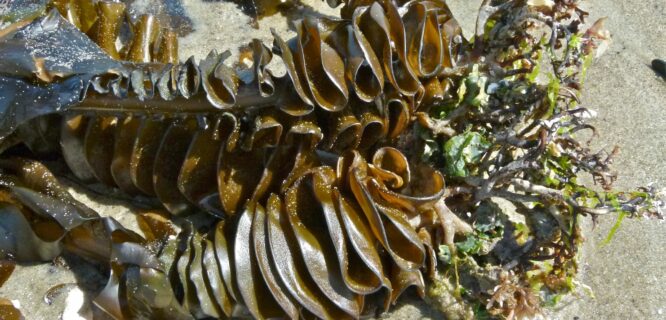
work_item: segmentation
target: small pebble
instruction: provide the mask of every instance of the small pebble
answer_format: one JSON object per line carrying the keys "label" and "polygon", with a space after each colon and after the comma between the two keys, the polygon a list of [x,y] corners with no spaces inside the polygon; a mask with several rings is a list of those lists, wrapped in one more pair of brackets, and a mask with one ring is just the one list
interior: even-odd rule
{"label": "small pebble", "polygon": [[651,64],[652,68],[657,74],[666,79],[666,61],[665,61],[661,59],[654,59]]}

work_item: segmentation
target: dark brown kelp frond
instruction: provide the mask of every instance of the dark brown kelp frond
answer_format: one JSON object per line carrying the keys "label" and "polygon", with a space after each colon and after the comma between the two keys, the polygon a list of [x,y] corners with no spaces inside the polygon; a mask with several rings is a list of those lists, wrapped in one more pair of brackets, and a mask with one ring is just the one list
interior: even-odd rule
{"label": "dark brown kelp frond", "polygon": [[[128,21],[118,13],[123,9],[123,4],[99,1],[94,10],[85,5],[55,5],[70,22],[88,34],[109,56],[101,56],[109,61],[97,59],[85,60],[87,64],[71,62],[69,68],[61,69],[73,56],[54,52],[48,56],[40,74],[55,75],[59,78],[41,76],[47,82],[32,89],[46,96],[52,91],[62,92],[61,83],[78,79],[79,96],[64,100],[59,97],[57,112],[75,105],[78,110],[105,110],[111,112],[171,113],[190,112],[199,113],[212,112],[215,108],[244,110],[259,107],[276,107],[293,116],[309,114],[317,107],[328,112],[337,112],[354,105],[356,97],[367,104],[381,97],[386,81],[413,107],[427,93],[419,78],[438,77],[444,68],[453,66],[459,58],[456,49],[459,45],[453,39],[460,31],[445,5],[438,2],[410,2],[401,7],[389,1],[356,7],[352,20],[338,20],[305,18],[297,26],[297,37],[286,42],[276,35],[274,49],[281,57],[287,70],[287,77],[276,78],[264,68],[273,57],[265,46],[255,40],[251,44],[253,76],[251,80],[242,80],[238,73],[224,64],[225,56],[213,52],[198,66],[191,58],[186,64],[177,64],[176,45],[173,31],[163,28],[157,18],[147,15],[139,17],[137,21]],[[73,30],[53,10],[47,17],[33,21],[27,29],[5,39],[7,44],[17,44],[24,51],[32,46],[19,44],[51,36],[57,38],[43,45],[58,49],[57,43],[70,41],[75,38],[84,38],[82,34],[70,34]],[[40,75],[30,56],[40,57],[42,53],[34,51],[10,52],[17,58],[7,63],[23,63],[26,67],[18,74],[9,74],[1,80],[21,91],[33,88],[34,74]],[[129,25],[133,36],[117,48],[120,25]],[[2,102],[5,110],[25,103],[23,95]],[[6,134],[15,129],[13,125],[5,128]],[[130,61],[121,65],[111,59]],[[62,28],[68,32],[62,35],[55,32]],[[142,108],[149,99],[152,108]],[[49,32],[39,31],[42,24]],[[17,125],[26,120],[14,119]],[[75,59],[91,56],[82,54]],[[399,9],[407,11],[402,16]]]}
{"label": "dark brown kelp frond", "polygon": [[[322,318],[358,318],[363,312],[366,298],[385,306],[393,303],[406,286],[417,285],[422,289],[424,284],[419,270],[426,256],[421,239],[413,230],[419,222],[411,221],[419,207],[432,202],[435,195],[444,192],[441,177],[434,177],[434,189],[392,199],[385,190],[404,187],[410,184],[409,168],[403,155],[394,149],[379,150],[371,164],[366,164],[357,155],[351,164],[336,167],[317,166],[298,173],[284,194],[284,199],[274,193],[269,196],[265,208],[259,203],[249,203],[236,220],[218,222],[216,227],[206,232],[197,230],[187,223],[175,238],[167,222],[155,223],[144,222],[144,231],[155,243],[149,247],[146,240],[121,226],[113,219],[100,217],[67,195],[61,195],[61,187],[48,171],[35,162],[18,159],[4,162],[7,207],[14,208],[17,217],[27,219],[25,228],[12,227],[14,234],[24,236],[32,234],[35,239],[50,239],[57,251],[47,256],[31,256],[50,245],[36,242],[37,247],[16,246],[21,250],[6,253],[20,261],[36,261],[50,259],[64,250],[98,262],[110,262],[110,280],[94,301],[101,310],[117,318],[134,318],[140,316],[189,318],[188,312],[197,317],[231,317],[244,309],[257,318],[288,315],[297,316],[296,303]],[[396,264],[382,262],[382,250],[390,251]],[[50,181],[41,188],[35,175],[49,177]],[[372,234],[378,233],[382,239],[378,248]],[[337,178],[359,171],[363,172],[343,180]],[[413,248],[406,247],[402,241],[411,241]],[[362,194],[354,192],[360,182]],[[373,188],[387,194],[380,197]],[[290,252],[289,260],[285,260],[284,252]],[[397,230],[405,236],[398,238]],[[267,302],[275,299],[273,306]]]}

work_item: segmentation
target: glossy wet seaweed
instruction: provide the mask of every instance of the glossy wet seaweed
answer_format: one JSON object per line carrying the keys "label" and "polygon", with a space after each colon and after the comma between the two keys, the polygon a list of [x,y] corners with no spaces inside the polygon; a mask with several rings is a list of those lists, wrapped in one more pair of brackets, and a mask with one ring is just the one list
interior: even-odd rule
{"label": "glossy wet seaweed", "polygon": [[[587,14],[565,0],[537,6],[514,2],[484,2],[473,43],[466,42],[445,3],[437,1],[346,1],[338,19],[304,17],[296,26],[297,37],[285,41],[276,34],[272,47],[255,40],[248,42],[251,63],[229,63],[229,54],[212,51],[204,60],[179,63],[176,35],[151,14],[128,20],[122,2],[54,1],[51,11],[2,35],[0,52],[8,57],[0,67],[3,149],[21,142],[37,153],[59,152],[75,176],[82,181],[98,181],[132,195],[154,196],[170,214],[144,214],[139,217],[144,237],[128,230],[112,219],[102,217],[71,197],[44,166],[33,160],[5,157],[0,161],[3,226],[2,257],[20,261],[45,261],[67,251],[111,266],[108,283],[95,300],[95,306],[114,318],[162,317],[189,318],[248,316],[256,318],[290,317],[357,318],[388,309],[406,288],[414,285],[423,296],[428,283],[440,281],[436,271],[454,272],[455,290],[431,293],[483,305],[492,314],[528,316],[538,311],[537,295],[529,286],[552,295],[573,289],[566,285],[576,270],[575,255],[580,238],[576,217],[620,211],[635,214],[652,209],[652,190],[632,194],[595,192],[574,181],[579,169],[592,173],[605,188],[612,182],[607,157],[589,151],[570,135],[585,128],[586,109],[576,106],[581,74],[599,42],[606,40],[600,25],[580,34],[577,28]],[[554,69],[550,83],[536,81],[542,56],[550,53]],[[538,37],[520,32],[541,23],[550,29],[552,35]],[[267,66],[278,55],[287,75],[276,78]],[[496,205],[499,198],[514,204],[517,212],[505,212]],[[525,223],[514,221],[523,212],[531,213]],[[63,43],[73,44],[76,56],[63,49]],[[470,315],[465,304],[457,316]],[[204,220],[188,218],[206,212]],[[125,27],[132,31],[130,36],[120,34]],[[481,271],[480,262],[492,265]]]}

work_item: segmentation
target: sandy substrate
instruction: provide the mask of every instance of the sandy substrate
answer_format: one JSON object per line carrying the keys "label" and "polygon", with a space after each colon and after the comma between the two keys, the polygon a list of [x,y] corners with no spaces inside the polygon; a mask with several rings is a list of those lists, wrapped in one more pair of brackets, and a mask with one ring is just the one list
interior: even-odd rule
{"label": "sandy substrate", "polygon": [[[592,146],[609,150],[616,144],[622,147],[614,165],[618,172],[617,188],[633,188],[653,183],[666,187],[666,82],[656,76],[648,66],[651,60],[658,57],[666,58],[666,3],[662,0],[637,0],[621,1],[589,0],[584,3],[591,13],[592,21],[599,17],[608,16],[607,26],[613,35],[613,43],[605,55],[595,62],[589,71],[582,104],[597,111],[599,116],[595,121],[600,137]],[[550,310],[546,317],[556,319],[666,319],[666,223],[646,220],[626,220],[611,243],[605,246],[599,245],[614,222],[614,217],[601,218],[595,230],[588,230],[586,243],[581,256],[581,275],[579,280],[591,288],[596,298],[583,295],[571,298],[556,310]],[[192,18],[192,32],[181,39],[181,57],[186,58],[191,55],[202,59],[212,48],[220,51],[229,50],[236,56],[238,46],[245,44],[252,38],[258,38],[269,44],[273,42],[268,28],[273,28],[285,38],[290,38],[294,33],[284,16],[278,15],[261,20],[259,30],[249,27],[249,18],[240,12],[234,4],[216,1],[182,0],[179,8]],[[67,294],[57,297],[50,306],[42,298],[48,289],[59,283],[79,283],[85,288],[96,287],[104,278],[92,267],[76,274],[67,269],[69,264],[82,265],[76,261],[61,259],[57,263],[20,267],[0,290],[0,296],[18,300],[27,319],[58,319],[62,314]],[[125,225],[135,227],[133,208],[126,202],[118,201],[115,196],[84,192],[78,194],[83,200],[100,210],[101,214],[114,216]],[[442,315],[429,308],[418,299],[408,297],[387,317],[393,319],[439,319]],[[449,2],[468,35],[474,23],[479,0],[457,0]],[[336,11],[329,8],[320,0],[306,0],[301,12],[317,11],[325,15],[334,15]],[[140,0],[136,4],[150,8],[151,2]],[[82,191],[80,187],[73,186],[73,190]]]}

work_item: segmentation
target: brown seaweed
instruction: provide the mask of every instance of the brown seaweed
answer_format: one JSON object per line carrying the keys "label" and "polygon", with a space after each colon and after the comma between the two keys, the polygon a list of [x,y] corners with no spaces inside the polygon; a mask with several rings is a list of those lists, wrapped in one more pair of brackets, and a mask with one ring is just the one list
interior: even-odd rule
{"label": "brown seaweed", "polygon": [[[82,181],[97,181],[132,195],[153,196],[169,214],[143,213],[138,220],[145,238],[77,202],[39,162],[22,158],[1,158],[0,163],[0,229],[5,237],[0,243],[0,258],[21,261],[46,261],[66,251],[109,266],[108,283],[93,302],[100,310],[115,318],[227,318],[249,316],[259,319],[285,317],[345,319],[372,315],[374,305],[386,311],[409,286],[424,296],[426,279],[434,279],[437,260],[434,249],[442,244],[455,254],[455,236],[476,231],[448,207],[450,194],[465,189],[447,189],[444,176],[412,146],[423,128],[451,137],[464,126],[448,127],[471,103],[448,115],[447,120],[432,120],[428,114],[454,99],[467,103],[463,85],[453,84],[465,71],[476,50],[483,50],[483,36],[470,48],[446,4],[440,1],[327,1],[332,5],[344,4],[339,19],[306,17],[295,25],[297,36],[286,41],[275,34],[272,48],[255,39],[248,46],[252,64],[228,66],[229,53],[212,51],[202,62],[178,60],[176,34],[154,15],[127,16],[122,2],[70,0],[52,2],[53,11],[1,37],[0,82],[0,130],[4,149],[21,142],[37,154],[58,150],[73,174]],[[494,187],[471,179],[464,182],[479,189],[461,202],[485,201]],[[277,78],[267,67],[276,54],[282,59],[287,75]],[[129,27],[132,36],[121,42],[120,29]],[[77,54],[66,53],[61,43],[72,43]],[[517,182],[515,188],[529,192],[531,186]],[[488,300],[501,304],[503,291]],[[203,222],[190,216],[204,212]],[[532,308],[533,298],[520,302]],[[522,287],[510,288],[506,292],[522,292]]]}
{"label": "brown seaweed", "polygon": [[11,320],[19,320],[24,319],[19,309],[14,306],[11,301],[3,298],[0,298],[0,315],[2,319]]}
{"label": "brown seaweed", "polygon": [[[176,240],[167,239],[167,220],[141,220],[149,240],[160,243],[156,255],[144,250],[142,239],[111,225],[105,227],[136,240],[122,243],[114,238],[92,238],[87,229],[106,220],[93,215],[87,221],[52,228],[61,230],[53,245],[99,261],[112,261],[109,283],[94,302],[113,317],[159,316],[171,302],[196,317],[230,317],[244,310],[257,318],[288,316],[296,319],[303,311],[321,318],[359,318],[364,312],[365,298],[385,296],[381,305],[391,305],[407,285],[424,286],[419,268],[424,266],[426,250],[416,228],[429,228],[411,223],[424,210],[433,210],[444,192],[444,178],[434,170],[425,179],[430,185],[427,191],[413,194],[409,161],[399,150],[381,146],[398,138],[407,128],[424,88],[417,77],[436,77],[445,52],[435,3],[406,5],[407,16],[401,17],[395,4],[389,2],[356,8],[353,20],[303,19],[297,26],[297,37],[286,42],[276,36],[274,51],[284,60],[288,76],[279,79],[265,68],[272,58],[270,49],[256,40],[249,45],[252,55],[251,78],[241,78],[225,64],[228,54],[213,52],[198,65],[192,59],[177,65],[175,37],[154,16],[143,15],[134,22],[124,20],[122,4],[101,2],[88,9],[73,3],[55,4],[62,14],[101,47],[113,63],[96,63],[99,69],[74,64],[72,69],[58,70],[58,64],[47,63],[44,68],[57,76],[31,85],[25,81],[35,73],[30,63],[22,73],[2,76],[41,90],[70,91],[56,87],[80,73],[87,77],[76,100],[50,112],[67,112],[54,139],[75,175],[84,180],[94,179],[132,194],[142,193],[156,197],[171,214],[182,215],[203,211],[224,219],[206,233],[186,224]],[[44,210],[34,205],[57,201],[46,191],[34,193],[13,187],[6,192],[20,199],[7,204],[17,218],[37,214],[48,220],[60,221],[63,215],[81,216],[82,205],[74,203],[65,211]],[[135,35],[118,50],[115,44],[122,24],[128,24]],[[28,26],[63,25],[57,13],[52,12],[44,19],[38,19]],[[135,293],[142,283],[152,286],[168,300]],[[25,123],[15,133],[10,125],[3,126],[6,132],[25,140],[32,134]],[[20,32],[7,39],[21,43],[44,37],[38,33],[25,35]],[[21,102],[19,97],[9,100],[6,109]],[[41,261],[62,252],[57,249],[52,255],[32,258]],[[19,234],[31,234],[29,222],[25,226]],[[365,154],[376,154],[368,164]],[[70,237],[82,245],[69,244]],[[385,251],[393,262],[386,263]]]}

